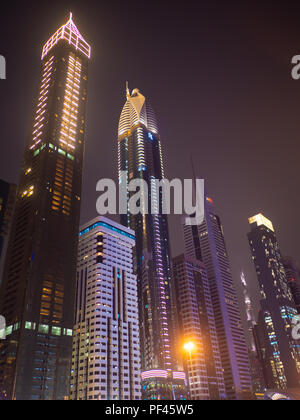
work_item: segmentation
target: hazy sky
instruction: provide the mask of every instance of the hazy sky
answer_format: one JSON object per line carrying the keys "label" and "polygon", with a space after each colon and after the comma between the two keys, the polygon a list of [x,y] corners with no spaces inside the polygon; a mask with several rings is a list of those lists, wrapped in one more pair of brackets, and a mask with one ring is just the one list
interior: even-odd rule
{"label": "hazy sky", "polygon": [[[167,178],[190,178],[192,174],[190,160],[192,154],[197,172],[204,177],[218,213],[221,218],[231,259],[234,278],[237,283],[241,267],[245,270],[253,295],[257,293],[257,280],[252,266],[247,238],[249,216],[262,212],[273,221],[283,252],[300,260],[299,193],[300,82],[291,79],[291,57],[300,53],[300,7],[293,1],[195,1],[174,2],[161,0],[143,1],[41,1],[14,1],[1,6],[0,27],[0,52],[7,60],[7,81],[0,81],[1,136],[0,177],[13,182],[17,182],[39,78],[40,56],[43,43],[66,21],[70,10],[79,29],[92,46],[92,58],[90,63],[86,150],[82,207],[82,223],[95,216],[96,183],[99,178],[117,178],[117,129],[119,116],[125,100],[125,81],[129,79],[130,89],[137,88],[150,100],[159,120]],[[179,254],[183,248],[179,219],[172,217],[170,223],[173,256]]]}

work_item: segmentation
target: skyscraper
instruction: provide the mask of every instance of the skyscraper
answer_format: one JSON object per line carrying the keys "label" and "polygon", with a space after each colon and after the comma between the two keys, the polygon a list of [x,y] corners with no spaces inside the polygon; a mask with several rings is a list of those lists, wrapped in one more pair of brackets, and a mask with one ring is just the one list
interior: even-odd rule
{"label": "skyscraper", "polygon": [[217,400],[226,398],[225,388],[222,368],[212,303],[206,270],[202,262],[183,255],[181,255],[173,259],[173,273],[176,290],[176,305],[179,317],[179,333],[182,342],[181,347],[186,350],[186,367],[188,374],[190,393],[191,400]]}
{"label": "skyscraper", "polygon": [[247,325],[249,333],[250,345],[251,350],[255,350],[255,346],[253,334],[253,328],[255,324],[255,319],[253,307],[252,305],[250,293],[248,289],[248,286],[244,272],[242,271],[240,275],[242,289],[245,306],[246,311],[246,315]]}
{"label": "skyscraper", "polygon": [[[122,215],[121,220],[122,224],[134,230],[136,234],[136,263],[138,283],[139,308],[140,316],[141,361],[142,371],[147,371],[147,377],[153,378],[153,386],[157,388],[157,395],[161,397],[160,378],[156,381],[153,371],[170,371],[177,368],[174,334],[175,327],[173,305],[173,288],[171,280],[171,264],[167,216],[162,213],[162,197],[160,192],[157,196],[151,191],[151,183],[153,179],[161,180],[164,176],[161,141],[155,116],[150,104],[138,89],[134,89],[131,95],[127,88],[127,99],[122,111],[119,124],[118,138],[119,170],[121,187],[127,191],[127,213]],[[148,186],[149,193],[141,189],[141,206],[144,210],[139,214],[131,215],[129,202],[133,194],[130,190],[129,183],[135,179],[144,180]],[[158,210],[156,214],[144,211],[147,205],[150,210],[152,202]],[[147,381],[147,387],[151,385]]]}
{"label": "skyscraper", "polygon": [[291,291],[296,307],[299,315],[300,313],[300,267],[299,265],[293,258],[289,257],[283,257],[282,260],[286,275],[287,281]]}
{"label": "skyscraper", "polygon": [[220,219],[214,212],[213,200],[206,195],[205,200],[204,209],[205,213],[204,222],[198,226],[191,226],[184,224],[185,255],[195,258],[203,262],[207,271],[218,339],[219,347],[224,375],[225,386],[227,399],[240,399],[249,398],[251,394],[251,382],[249,361],[247,348],[239,310],[237,300],[236,291],[233,282],[231,270],[228,255],[226,248],[223,230]]}
{"label": "skyscraper", "polygon": [[255,319],[253,307],[247,281],[244,272],[242,271],[240,276],[242,289],[244,300],[246,312],[246,319],[248,330],[249,347],[248,350],[251,372],[253,390],[256,392],[260,392],[265,388],[265,384],[262,366],[259,359],[256,347],[255,340],[255,333],[256,319]]}
{"label": "skyscraper", "polygon": [[262,311],[260,315],[260,320],[259,325],[262,330],[261,339],[262,346],[266,349],[265,352],[268,356],[267,363],[269,363],[273,377],[273,387],[283,389],[297,387],[299,386],[300,372],[300,343],[292,338],[293,320],[297,313],[291,292],[288,286],[279,246],[272,222],[261,214],[259,214],[249,219],[251,230],[248,236],[253,261],[256,271],[260,289],[261,299],[260,303]]}
{"label": "skyscraper", "polygon": [[69,395],[69,382],[72,348],[72,332],[74,317],[76,267],[85,131],[88,65],[91,50],[75,25],[71,16],[67,23],[56,32],[43,47],[41,59],[41,76],[31,129],[26,146],[21,173],[4,277],[0,295],[0,313],[5,316],[7,325],[7,340],[0,343],[0,391],[7,393],[8,398],[25,399],[62,399]]}
{"label": "skyscraper", "polygon": [[76,317],[74,330],[72,372],[71,379],[71,399],[82,400],[136,400],[141,399],[141,381],[137,283],[133,268],[133,249],[135,245],[135,237],[134,232],[104,217],[98,217],[83,226],[80,231],[77,271]]}
{"label": "skyscraper", "polygon": [[[263,380],[262,382],[265,388],[266,389],[270,389],[277,388],[276,383],[274,386],[273,371],[276,360],[273,358],[278,354],[272,352],[272,348],[270,348],[269,341],[268,333],[266,327],[264,313],[262,310],[259,310],[257,322],[254,326],[253,331],[255,343],[257,357],[262,370]],[[257,389],[254,390],[257,392]]]}
{"label": "skyscraper", "polygon": [[0,180],[0,286],[1,284],[4,265],[6,253],[11,226],[16,197],[16,185],[7,183],[3,180]]}

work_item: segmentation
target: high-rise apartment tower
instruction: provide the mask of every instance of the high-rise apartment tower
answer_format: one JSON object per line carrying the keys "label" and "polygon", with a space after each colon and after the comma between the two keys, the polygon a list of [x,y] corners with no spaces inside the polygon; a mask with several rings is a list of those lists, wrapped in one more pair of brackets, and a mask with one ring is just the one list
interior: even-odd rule
{"label": "high-rise apartment tower", "polygon": [[74,317],[76,274],[76,261],[78,240],[86,116],[88,65],[91,49],[76,27],[71,17],[44,45],[41,58],[41,75],[30,134],[26,145],[4,275],[0,296],[0,313],[5,316],[7,325],[7,340],[0,342],[0,390],[10,398],[30,400],[63,399],[69,395],[69,382],[72,351],[72,333]]}
{"label": "high-rise apartment tower", "polygon": [[[118,139],[119,166],[120,186],[127,195],[126,203],[121,203],[125,210],[121,218],[121,223],[135,231],[136,237],[136,266],[138,282],[139,311],[140,315],[141,363],[142,371],[147,373],[147,378],[153,378],[153,386],[147,381],[147,388],[157,388],[157,397],[161,399],[164,392],[160,389],[160,378],[156,381],[155,374],[161,370],[165,372],[170,372],[170,381],[172,376],[171,371],[178,369],[177,364],[175,336],[176,325],[174,313],[173,287],[171,277],[171,264],[167,216],[162,211],[162,191],[155,193],[151,187],[153,180],[163,180],[164,174],[161,140],[155,115],[151,106],[138,89],[134,89],[132,93],[127,88],[127,99],[122,111],[119,124]],[[140,206],[142,211],[138,214],[131,214],[130,201],[134,193],[130,187],[130,183],[135,180],[144,180],[147,186],[147,192],[142,185],[140,192]],[[144,389],[144,396],[148,391]]]}
{"label": "high-rise apartment tower", "polygon": [[98,217],[81,227],[80,233],[77,268],[76,322],[74,329],[72,370],[71,381],[71,399],[82,400],[141,400],[140,344],[139,337],[137,283],[133,267],[133,249],[135,245],[135,237],[134,232],[104,217]]}
{"label": "high-rise apartment tower", "polygon": [[215,213],[212,198],[205,196],[204,211],[205,215],[203,223],[197,226],[190,226],[184,223],[185,255],[195,258],[203,262],[207,270],[208,280],[214,312],[215,322],[224,376],[226,394],[228,399],[246,399],[250,397],[252,392],[250,370],[248,352],[239,309],[238,305],[236,292],[233,281],[230,264],[225,242],[223,230],[220,219]]}
{"label": "high-rise apartment tower", "polygon": [[190,395],[191,399],[196,400],[218,400],[226,398],[224,381],[212,303],[208,281],[207,273],[203,263],[196,259],[182,255],[173,259],[173,273],[176,291],[176,307],[178,312],[179,326],[179,335],[181,338],[181,346],[185,353],[186,368],[188,372]]}
{"label": "high-rise apartment tower", "polygon": [[296,321],[297,310],[288,284],[279,246],[272,222],[261,213],[250,218],[249,222],[251,230],[248,235],[250,247],[260,289],[261,300],[260,302],[262,310],[260,314],[259,325],[261,332],[257,334],[257,339],[261,338],[258,344],[258,352],[261,353],[260,348],[266,348],[265,352],[268,356],[265,362],[268,365],[265,370],[272,372],[272,379],[270,382],[270,373],[266,379],[266,383],[271,385],[275,388],[280,389],[295,388],[299,386],[300,376],[300,346],[299,341],[293,338],[293,333],[294,320]]}

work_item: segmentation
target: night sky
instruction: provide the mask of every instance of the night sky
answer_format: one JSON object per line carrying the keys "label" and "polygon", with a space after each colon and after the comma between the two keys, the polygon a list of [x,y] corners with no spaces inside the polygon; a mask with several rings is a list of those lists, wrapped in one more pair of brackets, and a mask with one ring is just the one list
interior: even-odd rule
{"label": "night sky", "polygon": [[[0,178],[17,183],[27,134],[29,130],[34,100],[38,88],[41,50],[44,43],[68,19],[69,11],[73,12],[74,20],[80,31],[92,47],[92,58],[90,64],[86,146],[82,211],[82,223],[96,215],[96,182],[102,178],[117,178],[117,130],[120,113],[125,101],[125,82],[129,79],[130,89],[137,88],[150,100],[159,120],[167,178],[192,178],[190,159],[192,154],[197,173],[203,177],[223,223],[227,245],[232,264],[234,279],[238,283],[241,267],[245,270],[253,294],[257,295],[257,282],[247,242],[248,217],[261,211],[273,221],[280,243],[282,252],[300,260],[299,193],[300,82],[291,79],[291,57],[300,53],[300,6],[293,1],[156,1],[119,1],[115,0],[91,1],[10,1],[7,5],[1,4],[0,27],[0,52],[7,60],[7,81],[0,80],[0,115],[1,133]],[[183,250],[181,231],[178,218],[170,217],[170,226],[173,257]]]}

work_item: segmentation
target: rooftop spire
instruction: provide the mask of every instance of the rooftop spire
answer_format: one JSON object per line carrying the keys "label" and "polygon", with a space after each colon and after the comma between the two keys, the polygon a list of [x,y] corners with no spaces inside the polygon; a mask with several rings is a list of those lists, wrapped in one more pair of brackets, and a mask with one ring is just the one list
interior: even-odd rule
{"label": "rooftop spire", "polygon": [[129,85],[128,81],[126,81],[126,97],[128,100],[130,96]]}
{"label": "rooftop spire", "polygon": [[139,124],[141,124],[147,128],[151,133],[158,134],[158,128],[155,115],[149,103],[147,103],[145,96],[136,88],[130,93],[128,82],[126,82],[126,97],[127,99],[122,111],[119,123],[119,128],[118,132],[119,136],[123,135]]}
{"label": "rooftop spire", "polygon": [[90,59],[91,53],[91,49],[90,45],[86,42],[76,26],[73,20],[73,14],[74,13],[70,12],[69,19],[64,25],[60,27],[57,31],[48,41],[43,47],[42,60],[48,53],[61,39],[65,40],[77,50],[78,50]]}

